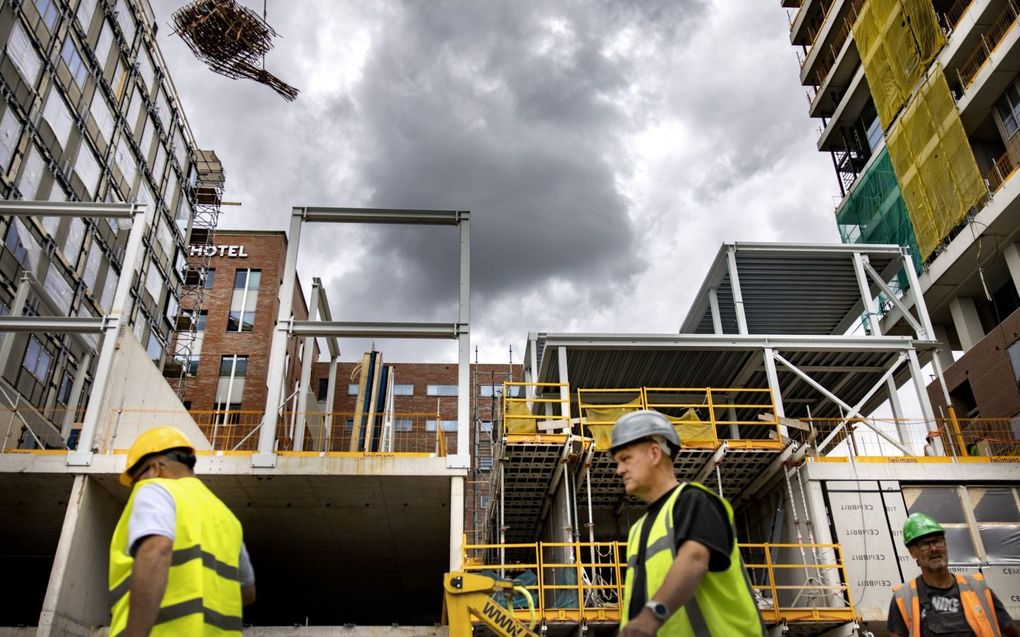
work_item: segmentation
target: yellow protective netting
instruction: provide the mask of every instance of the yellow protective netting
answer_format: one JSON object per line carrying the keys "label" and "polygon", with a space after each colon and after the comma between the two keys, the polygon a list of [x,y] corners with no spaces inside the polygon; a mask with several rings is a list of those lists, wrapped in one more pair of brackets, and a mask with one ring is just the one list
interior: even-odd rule
{"label": "yellow protective netting", "polygon": [[937,53],[946,42],[930,0],[867,0],[851,28],[883,130],[888,130],[897,114],[911,94],[913,88]]}
{"label": "yellow protective netting", "polygon": [[610,448],[610,438],[613,425],[618,418],[628,413],[642,408],[642,400],[640,396],[630,401],[619,405],[593,407],[585,406],[584,410],[587,424],[586,429],[593,438],[597,450],[605,450]]}
{"label": "yellow protective netting", "polygon": [[[713,425],[702,421],[698,416],[695,410],[691,407],[678,418],[670,418],[673,423],[682,444],[687,445],[697,444],[702,445],[707,443],[714,444],[718,442]],[[607,450],[611,447],[611,432],[614,425],[610,424],[599,424],[597,425],[587,425],[586,429],[593,438],[596,450],[600,451]],[[633,407],[621,406],[609,408],[586,409],[588,419],[603,421],[610,419],[608,412],[618,412],[617,418],[640,407],[638,398]],[[596,418],[593,412],[598,412]]]}
{"label": "yellow protective netting", "polygon": [[526,401],[508,401],[504,421],[504,426],[506,434],[533,434],[537,433],[537,419],[531,414]]}
{"label": "yellow protective netting", "polygon": [[921,258],[926,259],[975,204],[988,193],[942,69],[938,67],[925,82],[887,134],[887,148],[915,234]]}

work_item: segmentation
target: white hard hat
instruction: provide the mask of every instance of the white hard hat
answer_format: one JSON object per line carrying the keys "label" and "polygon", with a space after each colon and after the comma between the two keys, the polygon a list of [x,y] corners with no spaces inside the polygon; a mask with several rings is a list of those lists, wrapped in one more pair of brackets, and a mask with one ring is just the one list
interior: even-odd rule
{"label": "white hard hat", "polygon": [[671,445],[673,454],[681,447],[681,443],[674,427],[667,417],[659,412],[651,410],[640,410],[625,414],[618,419],[611,433],[611,443],[610,452],[614,453],[623,447],[632,443],[655,436],[660,436]]}

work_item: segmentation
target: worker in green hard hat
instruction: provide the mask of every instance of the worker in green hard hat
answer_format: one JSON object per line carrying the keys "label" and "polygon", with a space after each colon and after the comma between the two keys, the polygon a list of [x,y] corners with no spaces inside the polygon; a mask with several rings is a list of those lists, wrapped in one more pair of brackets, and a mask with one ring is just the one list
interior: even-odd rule
{"label": "worker in green hard hat", "polygon": [[702,635],[735,636],[763,636],[767,634],[751,590],[735,537],[732,508],[723,498],[698,483],[678,483],[672,461],[682,446],[676,430],[668,418],[657,411],[642,410],[626,414],[618,419],[611,433],[611,451],[626,494],[640,498],[648,505],[645,514],[630,528],[627,545],[627,567],[623,603],[621,607],[620,637],[698,637]]}
{"label": "worker in green hard hat", "polygon": [[887,624],[888,633],[894,637],[922,637],[935,636],[970,637],[1020,637],[1020,627],[1014,622],[980,573],[969,575],[955,574],[949,571],[949,557],[944,528],[934,518],[916,511],[908,517],[903,527],[903,540],[921,570],[921,575],[908,583],[894,586]]}

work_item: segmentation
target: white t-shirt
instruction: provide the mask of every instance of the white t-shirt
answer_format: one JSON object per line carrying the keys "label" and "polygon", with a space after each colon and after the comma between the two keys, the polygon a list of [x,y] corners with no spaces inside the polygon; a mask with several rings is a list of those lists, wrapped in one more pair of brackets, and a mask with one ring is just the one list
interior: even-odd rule
{"label": "white t-shirt", "polygon": [[[149,535],[159,535],[174,540],[176,524],[176,507],[172,496],[164,487],[156,483],[150,483],[141,486],[135,496],[133,508],[128,523],[127,550],[134,557],[138,541]],[[254,584],[254,573],[246,547],[242,541],[239,559],[239,580],[242,587]]]}

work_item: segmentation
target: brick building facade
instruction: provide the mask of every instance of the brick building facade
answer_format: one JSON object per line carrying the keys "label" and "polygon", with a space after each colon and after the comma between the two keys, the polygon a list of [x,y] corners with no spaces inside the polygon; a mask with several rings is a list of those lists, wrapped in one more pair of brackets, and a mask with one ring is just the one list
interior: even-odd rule
{"label": "brick building facade", "polygon": [[[286,234],[281,231],[256,231],[218,230],[215,237],[216,253],[209,256],[209,267],[207,276],[196,284],[205,286],[201,315],[195,318],[199,333],[189,361],[182,399],[198,423],[216,436],[215,447],[230,449],[240,443],[244,449],[253,448],[257,438],[253,435],[241,444],[241,440],[260,421],[266,400],[268,365],[272,336],[279,310],[279,287],[283,274],[287,248]],[[286,387],[293,387],[300,376],[301,347],[295,338],[288,345]],[[299,281],[294,295],[292,309],[297,320],[305,320],[309,313]]]}

